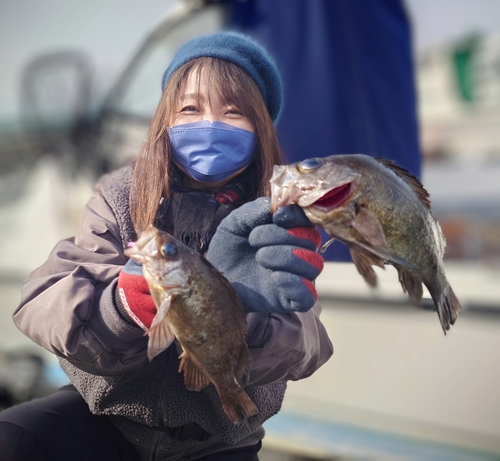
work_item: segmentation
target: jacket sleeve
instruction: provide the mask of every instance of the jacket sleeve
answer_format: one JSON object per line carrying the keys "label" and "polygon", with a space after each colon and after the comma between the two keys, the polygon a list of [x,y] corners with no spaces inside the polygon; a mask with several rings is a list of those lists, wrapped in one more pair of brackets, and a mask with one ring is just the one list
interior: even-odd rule
{"label": "jacket sleeve", "polygon": [[120,315],[114,305],[113,296],[118,274],[127,259],[124,254],[118,226],[114,214],[103,196],[96,189],[96,193],[87,204],[80,227],[75,237],[59,242],[43,265],[31,273],[23,285],[20,304],[13,316],[14,322],[23,333],[45,349],[67,359],[80,369],[97,375],[117,375],[135,371],[147,362],[147,340],[142,329],[126,322]]}
{"label": "jacket sleeve", "polygon": [[252,363],[249,373],[243,378],[242,385],[247,386],[262,385],[278,381],[298,380],[308,377],[324,364],[333,355],[333,347],[326,330],[319,318],[321,306],[318,301],[314,307],[307,312],[297,312],[286,314],[247,314],[248,327],[247,340],[252,357]]}
{"label": "jacket sleeve", "polygon": [[[124,320],[116,308],[113,299],[118,274],[127,260],[125,256],[118,226],[112,209],[98,190],[86,206],[80,227],[75,237],[59,242],[43,265],[30,274],[22,287],[21,302],[14,314],[14,322],[21,331],[39,345],[53,353],[68,360],[79,369],[96,375],[120,375],[136,371],[147,363],[147,340],[142,329]],[[321,308],[318,302],[315,307],[306,313],[274,314],[247,314],[248,330],[247,339],[253,360],[249,374],[244,377],[244,385],[259,385],[277,381],[296,380],[307,377],[328,360],[333,351],[325,329],[319,319]]]}

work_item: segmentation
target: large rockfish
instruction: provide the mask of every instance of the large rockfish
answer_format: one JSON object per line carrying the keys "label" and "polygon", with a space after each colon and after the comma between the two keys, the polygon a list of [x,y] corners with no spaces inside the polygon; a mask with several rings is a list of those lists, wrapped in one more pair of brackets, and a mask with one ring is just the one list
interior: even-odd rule
{"label": "large rockfish", "polygon": [[168,347],[176,337],[183,350],[179,368],[183,372],[186,389],[199,391],[211,383],[215,384],[224,412],[235,425],[243,419],[257,414],[257,407],[236,381],[247,372],[251,362],[251,356],[245,341],[246,327],[245,313],[236,293],[227,280],[205,259],[169,234],[150,226],[125,254],[143,265],[143,272],[158,310],[149,330],[148,355],[150,360]]}
{"label": "large rockfish", "polygon": [[386,261],[396,267],[403,290],[417,303],[423,296],[422,282],[427,288],[434,302],[444,333],[453,325],[462,307],[446,278],[443,262],[445,240],[438,222],[432,217],[429,195],[417,178],[389,161],[358,154],[354,155],[336,155],[324,158],[313,158],[285,166],[275,166],[271,183],[272,191],[271,206],[272,212],[283,205],[296,204],[302,207],[310,221],[324,229],[332,238],[326,245],[337,239],[347,245],[356,268],[370,286],[376,286],[377,280],[373,265],[383,268]]}

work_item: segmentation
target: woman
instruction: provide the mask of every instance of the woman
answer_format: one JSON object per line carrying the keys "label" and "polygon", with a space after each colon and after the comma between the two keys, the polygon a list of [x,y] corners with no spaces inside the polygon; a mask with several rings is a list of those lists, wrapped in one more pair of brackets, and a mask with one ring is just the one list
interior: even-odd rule
{"label": "woman", "polygon": [[[264,50],[243,35],[222,33],[195,39],[181,48],[164,74],[162,98],[150,126],[147,139],[135,165],[106,175],[97,184],[93,198],[89,201],[76,237],[59,242],[46,263],[30,275],[23,287],[21,303],[14,315],[15,324],[35,342],[57,355],[72,384],[49,397],[6,410],[0,416],[0,451],[14,460],[27,459],[256,460],[263,434],[262,423],[280,410],[287,381],[305,378],[327,361],[333,351],[320,317],[313,282],[322,269],[322,258],[316,253],[320,236],[298,207],[285,207],[271,216],[269,208],[269,181],[273,164],[280,163],[280,151],[273,124],[281,107],[281,84],[278,72]],[[247,313],[247,342],[253,359],[250,371],[240,380],[259,412],[235,426],[225,415],[213,385],[195,393],[187,390],[179,373],[179,351],[175,343],[149,363],[144,330],[148,329],[156,311],[140,266],[123,255],[127,245],[152,223],[199,251],[232,283]]]}

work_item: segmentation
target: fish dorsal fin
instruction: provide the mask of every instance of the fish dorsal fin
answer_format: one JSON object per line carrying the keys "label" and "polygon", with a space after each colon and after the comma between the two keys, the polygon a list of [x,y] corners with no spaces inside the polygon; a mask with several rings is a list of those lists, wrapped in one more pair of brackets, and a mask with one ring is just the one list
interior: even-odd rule
{"label": "fish dorsal fin", "polygon": [[165,318],[168,311],[171,305],[172,297],[168,296],[161,304],[153,320],[150,328],[145,332],[149,336],[148,347],[148,357],[150,361],[156,356],[168,348],[175,338],[175,333]]}
{"label": "fish dorsal fin", "polygon": [[429,194],[417,177],[412,174],[407,170],[399,166],[393,162],[387,159],[380,158],[376,158],[377,161],[385,166],[391,170],[399,177],[403,180],[413,189],[417,196],[424,205],[430,212],[431,209],[431,203],[429,198]]}

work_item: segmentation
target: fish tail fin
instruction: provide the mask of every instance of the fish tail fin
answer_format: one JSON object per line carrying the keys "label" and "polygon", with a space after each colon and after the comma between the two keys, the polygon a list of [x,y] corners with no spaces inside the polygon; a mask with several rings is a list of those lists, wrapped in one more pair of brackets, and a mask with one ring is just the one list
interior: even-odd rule
{"label": "fish tail fin", "polygon": [[220,397],[223,410],[230,420],[235,424],[239,424],[244,419],[255,415],[258,413],[258,409],[243,388],[242,389],[237,383],[230,392],[219,392]]}
{"label": "fish tail fin", "polygon": [[423,295],[422,281],[418,278],[413,275],[408,271],[400,267],[397,268],[399,280],[404,292],[408,294],[410,298],[415,304],[419,303]]}
{"label": "fish tail fin", "polygon": [[434,301],[444,334],[446,335],[446,331],[450,329],[450,326],[454,324],[462,308],[460,303],[451,286],[447,284],[444,290],[441,290],[437,293],[429,290]]}
{"label": "fish tail fin", "polygon": [[199,391],[206,387],[211,382],[208,376],[194,362],[189,354],[185,351],[178,357],[181,359],[179,367],[179,372],[183,371],[184,379],[184,383],[187,389],[191,391]]}

